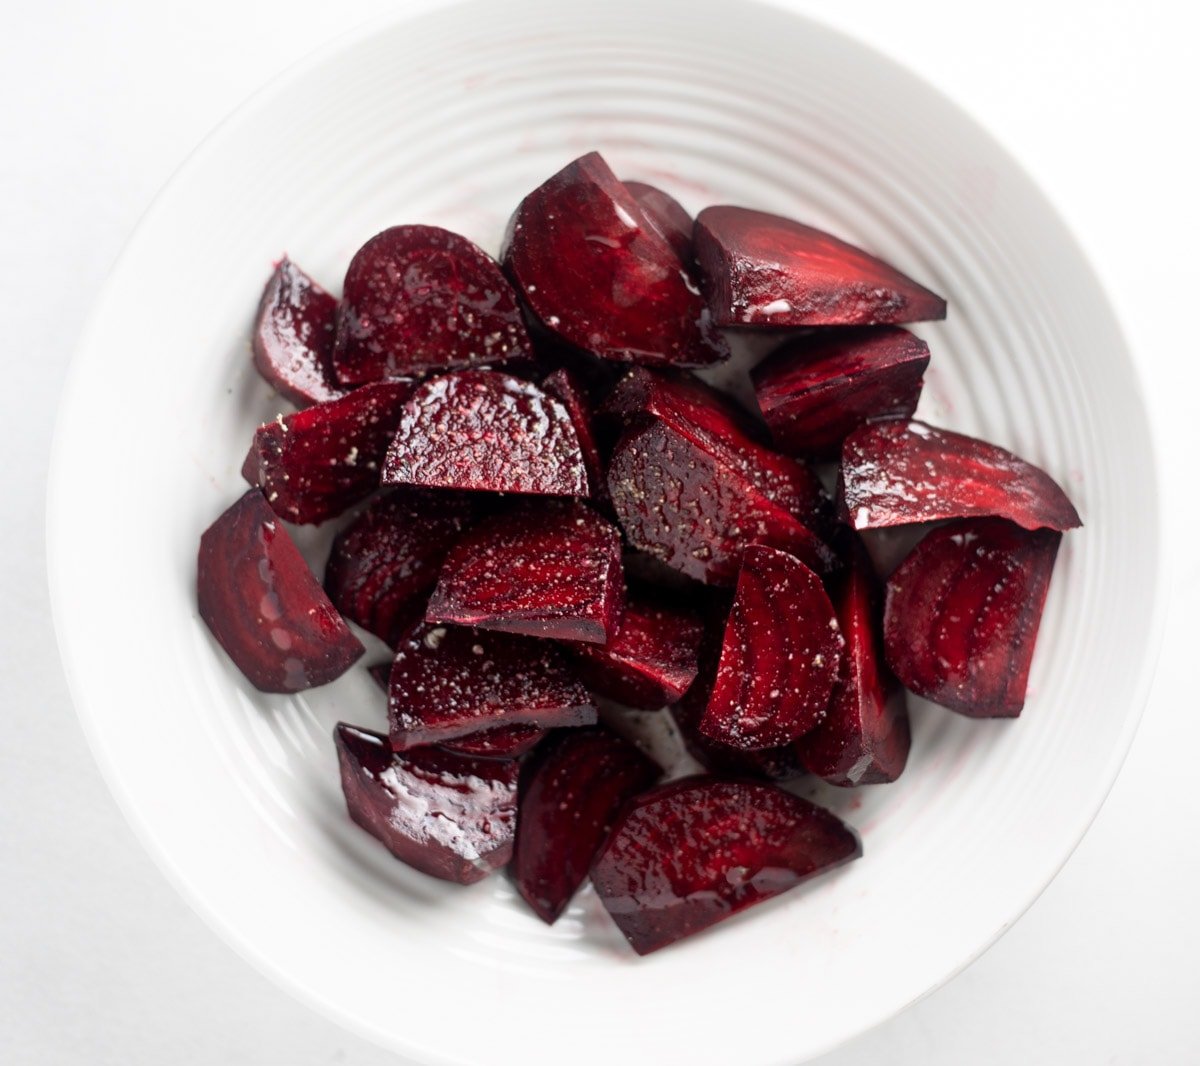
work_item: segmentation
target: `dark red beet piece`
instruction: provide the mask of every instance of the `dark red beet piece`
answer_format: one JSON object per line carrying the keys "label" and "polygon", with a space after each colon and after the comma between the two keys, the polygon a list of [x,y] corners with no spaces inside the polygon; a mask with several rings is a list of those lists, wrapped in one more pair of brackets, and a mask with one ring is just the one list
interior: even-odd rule
{"label": "dark red beet piece", "polygon": [[879,588],[869,559],[860,545],[854,545],[836,602],[839,624],[845,642],[839,674],[826,720],[797,741],[798,756],[807,769],[832,784],[842,787],[896,781],[905,767],[910,747],[910,725],[903,691],[884,661]]}
{"label": "dark red beet piece", "polygon": [[602,903],[636,952],[645,955],[707,928],[755,904],[769,899],[822,872],[861,856],[859,837],[832,813],[773,786],[733,779],[698,777],[668,783],[642,796],[622,815],[593,866],[590,876]]}
{"label": "dark red beet piece", "polygon": [[625,181],[624,185],[637,202],[648,224],[664,239],[669,243],[685,266],[692,264],[692,243],[693,219],[680,203],[664,191],[652,185],[637,181]]}
{"label": "dark red beet piece", "polygon": [[854,433],[844,442],[838,504],[844,520],[859,530],[974,516],[1000,516],[1028,529],[1047,527],[1061,531],[1081,525],[1079,515],[1059,485],[1044,471],[1004,449],[968,436],[915,421],[869,424]]}
{"label": "dark red beet piece", "polygon": [[383,459],[398,423],[402,407],[412,388],[411,383],[397,381],[362,387],[340,399],[310,407],[259,427],[243,464],[242,475],[250,484],[260,486],[274,511],[290,523],[318,523],[335,516],[370,495],[378,487]]}
{"label": "dark red beet piece", "polygon": [[603,644],[617,628],[623,595],[619,532],[610,522],[580,503],[549,502],[520,506],[486,520],[464,535],[448,556],[425,616],[429,622],[446,622],[508,632]]}
{"label": "dark red beet piece", "polygon": [[351,819],[382,842],[396,858],[431,876],[463,884],[475,883],[508,862],[512,853],[517,811],[518,769],[516,762],[467,758],[434,748],[404,753],[393,752],[384,736],[340,722],[334,730],[344,794]]}
{"label": "dark red beet piece", "polygon": [[587,476],[589,494],[594,498],[604,498],[608,495],[601,455],[592,426],[592,408],[586,390],[576,374],[566,368],[560,368],[545,377],[540,384],[546,393],[560,401],[568,413],[575,428]]}
{"label": "dark red beet piece", "polygon": [[399,644],[389,678],[389,733],[393,747],[399,750],[448,741],[497,727],[520,724],[553,727],[586,725],[597,720],[594,700],[572,672],[564,652],[549,642],[481,630],[421,623]]}
{"label": "dark red beet piece", "polygon": [[502,261],[540,321],[572,344],[611,360],[652,364],[700,366],[723,360],[730,351],[712,324],[702,298],[676,250],[647,220],[636,200],[596,152],[573,161],[522,200],[509,226]]}
{"label": "dark red beet piece", "polygon": [[584,878],[625,802],[654,783],[661,773],[658,766],[627,741],[602,727],[561,732],[548,742],[523,781],[511,873],[522,896],[541,919],[552,925],[565,909]]}
{"label": "dark red beet piece", "polygon": [[252,348],[257,371],[283,396],[300,407],[335,400],[346,393],[333,377],[332,358],[338,302],[285,256],[277,265],[266,285],[258,308],[252,339]]}
{"label": "dark red beet piece", "polygon": [[395,226],[373,237],[355,255],[346,274],[333,359],[338,380],[347,384],[358,384],[423,372],[495,363],[530,356],[530,345],[516,294],[496,263],[468,239],[438,227],[421,225]]}
{"label": "dark red beet piece", "polygon": [[679,699],[695,679],[698,668],[697,654],[703,633],[703,623],[695,613],[661,604],[641,593],[627,597],[617,632],[605,645],[581,644],[573,646],[580,678],[593,691],[632,708],[658,709]]}
{"label": "dark red beet piece", "polygon": [[608,474],[609,491],[618,519],[631,544],[691,578],[714,584],[731,584],[735,582],[743,550],[750,544],[769,544],[789,551],[824,573],[837,562],[830,548],[794,514],[767,499],[755,486],[694,442],[659,420],[623,435],[613,451]]}
{"label": "dark red beet piece", "polygon": [[444,375],[419,385],[407,402],[387,455],[383,475],[384,483],[540,495],[587,496],[588,490],[587,470],[576,428],[565,405],[533,384],[494,370],[469,370]]}
{"label": "dark red beet piece", "polygon": [[899,326],[857,329],[837,329],[809,335],[784,344],[751,372],[757,399],[777,446],[788,453],[808,453],[824,458],[838,455],[843,439],[869,419],[910,417],[916,408],[929,358],[928,345]]}
{"label": "dark red beet piece", "polygon": [[888,580],[884,622],[884,644],[889,665],[909,690],[970,717],[1016,717],[1022,711],[1035,642],[1062,533],[1047,529],[1029,531],[1002,519],[975,519],[952,523],[932,530]]}
{"label": "dark red beet piece", "polygon": [[325,588],[339,612],[393,646],[424,614],[427,596],[436,583],[441,564],[456,539],[473,521],[477,509],[469,496],[409,489],[398,489],[377,499],[334,539],[325,573]]}
{"label": "dark red beet piece", "polygon": [[881,260],[831,235],[783,217],[735,206],[715,206],[704,209],[695,220],[694,247],[711,313],[718,326],[798,327],[893,324],[946,318],[946,301]]}
{"label": "dark red beet piece", "polygon": [[335,609],[278,519],[257,489],[251,489],[221,515],[202,535],[198,554],[197,595],[200,615],[228,655],[255,687],[266,692],[296,692],[327,683],[344,673],[366,650]]}
{"label": "dark red beet piece", "polygon": [[727,622],[716,678],[700,728],[709,737],[736,748],[751,750],[783,746],[815,727],[824,719],[838,672],[843,642],[835,613],[819,578],[797,559],[773,548],[755,545],[745,550],[734,600]]}

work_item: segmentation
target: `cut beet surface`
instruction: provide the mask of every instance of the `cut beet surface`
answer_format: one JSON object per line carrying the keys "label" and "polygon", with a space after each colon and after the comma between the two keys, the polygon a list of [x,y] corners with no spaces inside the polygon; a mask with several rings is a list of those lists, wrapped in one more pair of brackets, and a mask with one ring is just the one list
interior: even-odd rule
{"label": "cut beet surface", "polygon": [[572,344],[607,359],[648,364],[703,366],[725,359],[730,351],[713,325],[702,298],[677,251],[646,218],[637,201],[596,152],[574,161],[523,199],[508,227],[503,262],[539,320]]}
{"label": "cut beet surface", "polygon": [[380,483],[380,468],[400,418],[402,407],[412,389],[412,383],[396,381],[365,386],[337,400],[316,405],[258,427],[241,472],[249,484],[261,486],[273,510],[287,521],[301,524],[318,523],[337,515],[374,492]]}
{"label": "cut beet surface", "polygon": [[398,489],[377,499],[334,539],[325,573],[325,588],[339,612],[393,646],[412,625],[424,616],[427,596],[436,583],[443,559],[459,535],[472,523],[477,509],[470,496],[411,489]]}
{"label": "cut beet surface", "polygon": [[252,338],[252,348],[257,371],[283,396],[300,407],[336,399],[345,394],[345,389],[337,384],[331,368],[338,302],[285,256],[277,265],[264,290],[257,313]]}
{"label": "cut beet surface", "polygon": [[928,345],[909,332],[897,327],[826,330],[787,342],[751,372],[757,399],[777,446],[791,454],[806,453],[821,457],[838,456],[843,439],[869,419],[908,418],[916,410],[929,357]]}
{"label": "cut beet surface", "polygon": [[586,876],[591,864],[624,804],[656,781],[662,770],[628,741],[601,727],[561,732],[554,737],[539,754],[522,784],[515,847],[511,871],[520,893],[540,918],[550,924],[557,920]]}
{"label": "cut beet surface", "polygon": [[972,519],[948,524],[931,531],[888,580],[884,621],[884,644],[889,665],[909,690],[970,717],[1017,717],[1023,708],[1031,661],[1061,533],[1047,529],[1029,531],[1002,519]]}
{"label": "cut beet surface", "polygon": [[513,725],[532,725],[546,728],[585,725],[596,721],[596,707],[588,691],[576,677],[564,653],[553,644],[524,637],[459,627],[421,623],[399,644],[389,677],[389,736],[397,751],[429,744],[440,744],[484,730]]}
{"label": "cut beet surface", "polygon": [[603,644],[616,631],[623,597],[620,536],[615,526],[579,502],[548,501],[519,506],[490,518],[468,531],[448,555],[425,616],[429,622],[446,622],[522,634]]}
{"label": "cut beet surface", "polygon": [[407,225],[387,229],[367,242],[355,255],[346,274],[333,359],[338,381],[352,385],[429,371],[496,363],[530,356],[530,344],[515,292],[496,263],[468,239],[435,226]]}
{"label": "cut beet surface", "polygon": [[945,318],[946,304],[943,299],[879,259],[831,235],[783,217],[735,206],[715,206],[704,209],[695,220],[694,247],[711,313],[719,326],[793,327],[895,324]]}
{"label": "cut beet surface", "polygon": [[593,413],[591,404],[583,383],[574,372],[566,368],[560,368],[547,375],[541,382],[542,389],[563,404],[575,428],[584,465],[587,473],[588,493],[593,498],[602,499],[608,497],[602,458],[592,426]]}
{"label": "cut beet surface", "polygon": [[850,786],[896,781],[905,767],[910,747],[910,728],[904,693],[884,661],[881,631],[881,597],[871,563],[862,547],[854,543],[836,602],[838,619],[845,643],[838,677],[826,720],[797,741],[797,754],[807,769],[833,785]]}
{"label": "cut beet surface", "polygon": [[818,577],[794,557],[772,548],[754,545],[745,551],[734,600],[727,621],[716,678],[700,728],[706,736],[732,747],[751,750],[783,746],[817,726],[825,717],[839,666],[843,641],[833,607]]}
{"label": "cut beet surface", "polygon": [[673,248],[684,265],[689,268],[692,262],[692,245],[693,219],[680,203],[658,187],[640,181],[624,181],[625,187],[637,202],[647,223]]}
{"label": "cut beet surface", "polygon": [[565,405],[533,384],[496,371],[472,370],[448,374],[420,384],[408,399],[387,455],[383,475],[384,483],[467,490],[565,496],[587,496],[588,474],[576,427]]}
{"label": "cut beet surface", "polygon": [[862,854],[857,835],[828,811],[770,785],[702,776],[669,783],[641,796],[625,810],[592,868],[591,878],[600,900],[636,952],[645,955],[707,928],[755,904],[778,895],[821,872],[843,864]]}
{"label": "cut beet surface", "polygon": [[395,857],[428,875],[463,884],[475,883],[509,862],[512,852],[517,812],[518,765],[511,761],[473,759],[432,748],[405,753],[393,752],[384,736],[340,722],[334,730],[344,794],[351,819],[382,842]]}
{"label": "cut beet surface", "polygon": [[331,681],[346,671],[365,651],[329,600],[275,514],[257,489],[252,489],[226,511],[202,534],[198,556],[197,595],[200,615],[235,664],[257,689],[269,692],[297,692]]}
{"label": "cut beet surface", "polygon": [[1006,518],[1027,529],[1046,527],[1061,531],[1081,525],[1079,515],[1061,488],[1046,472],[1002,448],[977,439],[917,421],[880,423],[864,426],[846,439],[843,449],[839,490],[839,507],[844,520],[859,530],[957,518],[992,516]]}
{"label": "cut beet surface", "polygon": [[573,646],[579,677],[593,691],[629,707],[645,709],[658,709],[679,699],[695,679],[698,668],[698,651],[703,633],[703,623],[695,613],[661,604],[643,593],[627,597],[617,633],[604,645],[580,644]]}

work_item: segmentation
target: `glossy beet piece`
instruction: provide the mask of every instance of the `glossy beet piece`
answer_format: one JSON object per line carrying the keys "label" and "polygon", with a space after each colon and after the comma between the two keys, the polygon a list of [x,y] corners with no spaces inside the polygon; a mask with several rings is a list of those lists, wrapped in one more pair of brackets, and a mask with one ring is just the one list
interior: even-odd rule
{"label": "glossy beet piece", "polygon": [[438,227],[421,225],[394,226],[372,238],[355,255],[346,274],[333,359],[338,381],[352,385],[424,372],[496,363],[529,356],[530,344],[515,292],[495,262],[468,239]]}
{"label": "glossy beet piece", "polygon": [[301,524],[318,523],[337,515],[378,489],[382,462],[412,387],[409,382],[389,382],[363,387],[340,399],[310,407],[259,427],[243,464],[242,475],[251,484],[260,486],[274,511],[289,522]]}
{"label": "glossy beet piece", "polygon": [[787,453],[806,453],[821,457],[837,457],[843,439],[869,419],[908,418],[916,410],[929,357],[928,345],[899,326],[824,331],[787,342],[751,372],[757,400],[777,446]]}
{"label": "glossy beet piece", "polygon": [[565,731],[557,735],[544,747],[523,783],[511,872],[521,895],[542,920],[552,925],[565,909],[583,880],[624,804],[656,781],[661,769],[627,741],[603,727]]}
{"label": "glossy beet piece", "polygon": [[1046,472],[1002,448],[977,439],[917,421],[867,424],[844,442],[839,489],[839,508],[844,520],[859,530],[959,518],[994,516],[1008,519],[1027,529],[1046,527],[1061,531],[1082,525],[1079,515],[1061,488]]}
{"label": "glossy beet piece", "polygon": [[832,813],[771,785],[732,779],[697,777],[669,783],[639,797],[621,817],[593,866],[590,876],[600,899],[635,951],[642,956],[707,928],[755,904],[774,897],[817,874],[861,856],[859,837]]}
{"label": "glossy beet piece", "polygon": [[493,370],[470,370],[445,375],[418,385],[406,404],[387,455],[383,475],[384,483],[455,489],[544,495],[587,496],[588,490],[587,470],[575,425],[565,405],[535,385]]}
{"label": "glossy beet piece", "polygon": [[426,614],[427,621],[453,623],[507,632],[602,644],[616,631],[623,597],[619,533],[611,523],[582,504],[555,501],[519,506],[482,522],[462,538],[447,557]]}
{"label": "glossy beet piece", "polygon": [[730,354],[722,337],[713,327],[703,301],[677,251],[646,218],[636,200],[596,152],[574,161],[523,199],[511,221],[503,255],[505,267],[539,321],[572,344],[607,359],[646,364],[701,366],[722,360]]}
{"label": "glossy beet piece", "polygon": [[690,266],[692,259],[692,243],[693,219],[677,200],[657,187],[640,181],[625,181],[624,185],[637,202],[647,223],[671,246],[684,264]]}
{"label": "glossy beet piece", "polygon": [[898,778],[906,765],[911,739],[904,692],[885,663],[882,641],[880,591],[869,559],[862,548],[855,545],[836,600],[837,614],[845,645],[838,677],[825,721],[798,740],[796,748],[803,766],[833,785],[850,786],[891,782]]}
{"label": "glossy beet piece", "polygon": [[838,672],[843,642],[837,617],[819,578],[800,561],[771,547],[753,546],[745,550],[735,595],[726,626],[716,678],[700,728],[705,735],[732,747],[750,750],[782,746],[811,730],[824,719]]}
{"label": "glossy beet piece", "polygon": [[197,596],[200,615],[238,668],[257,689],[269,692],[296,692],[327,683],[344,673],[365,651],[331,603],[277,517],[258,490],[253,488],[221,515],[201,536],[197,574]]}
{"label": "glossy beet piece", "polygon": [[703,634],[703,622],[695,613],[661,604],[643,593],[627,597],[617,633],[604,645],[579,644],[572,647],[580,678],[593,691],[632,708],[657,709],[678,700],[695,680],[698,668],[698,651]]}
{"label": "glossy beet piece", "polygon": [[434,587],[445,555],[476,515],[476,506],[469,496],[400,488],[373,501],[333,542],[325,573],[325,589],[341,613],[393,646],[424,613],[428,594]]}
{"label": "glossy beet piece", "polygon": [[970,717],[1017,717],[1023,708],[1030,666],[1061,533],[1047,529],[1028,531],[1002,519],[975,519],[952,523],[932,530],[888,580],[884,620],[884,644],[888,663],[908,690]]}
{"label": "glossy beet piece", "polygon": [[711,584],[726,585],[735,583],[742,553],[750,544],[767,544],[788,550],[822,573],[837,563],[831,549],[795,514],[768,500],[753,484],[696,443],[658,420],[624,435],[614,449],[609,465],[608,485],[615,512],[630,543],[683,574]]}
{"label": "glossy beet piece", "polygon": [[695,221],[694,248],[710,310],[718,326],[794,327],[896,324],[946,318],[946,301],[881,260],[829,234],[786,218],[735,206],[716,206],[703,209]]}
{"label": "glossy beet piece", "polygon": [[576,677],[562,651],[548,642],[481,630],[421,623],[399,644],[389,678],[389,735],[396,750],[449,741],[492,728],[519,724],[552,727],[587,725],[596,720],[596,707],[588,691]]}
{"label": "glossy beet piece", "polygon": [[569,369],[560,368],[545,377],[540,384],[545,393],[561,402],[568,414],[575,429],[587,477],[588,495],[594,498],[607,498],[607,491],[602,458],[592,424],[593,416],[592,407],[585,388],[579,377]]}
{"label": "glossy beet piece", "polygon": [[478,881],[510,861],[517,817],[518,769],[516,762],[468,758],[434,748],[405,753],[393,752],[384,736],[340,722],[334,732],[344,794],[351,819],[382,842],[396,858],[431,876],[467,885]]}
{"label": "glossy beet piece", "polygon": [[257,370],[282,396],[300,407],[335,400],[346,393],[336,381],[331,368],[338,302],[285,256],[277,265],[266,285],[257,312],[252,338],[252,349]]}

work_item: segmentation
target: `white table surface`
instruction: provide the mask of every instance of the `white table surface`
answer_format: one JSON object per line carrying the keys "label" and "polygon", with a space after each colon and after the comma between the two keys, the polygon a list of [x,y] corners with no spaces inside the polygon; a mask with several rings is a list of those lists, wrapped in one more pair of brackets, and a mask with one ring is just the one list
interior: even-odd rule
{"label": "white table surface", "polygon": [[[56,402],[75,338],[104,275],[151,196],[204,133],[269,76],[344,29],[392,6],[382,0],[207,0],[199,5],[143,0],[3,0],[0,39],[0,255],[2,520],[0,524],[0,708],[0,1062],[18,1064],[384,1066],[397,1060],[298,1005],[238,958],[176,896],[128,831],[89,757],[61,676],[45,592],[43,533],[44,481]],[[821,1061],[821,1066],[973,1066],[1195,1063],[1200,1060],[1200,925],[1196,903],[1200,869],[1200,698],[1194,681],[1200,570],[1185,537],[1200,526],[1196,462],[1200,438],[1200,343],[1195,107],[1200,101],[1194,46],[1200,21],[1183,2],[974,4],[955,0],[799,0],[795,6],[850,31],[921,72],[989,126],[1039,180],[1092,255],[1142,360],[1158,424],[1174,554],[1173,606],[1157,684],[1129,761],[1094,827],[1064,871],[1018,925],[982,959],[929,998]]]}

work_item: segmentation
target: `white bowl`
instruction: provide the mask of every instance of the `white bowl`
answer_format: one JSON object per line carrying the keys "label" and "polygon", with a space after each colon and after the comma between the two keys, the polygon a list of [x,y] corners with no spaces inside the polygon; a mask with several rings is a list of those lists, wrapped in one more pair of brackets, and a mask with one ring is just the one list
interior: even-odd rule
{"label": "white bowl", "polygon": [[[1060,219],[1006,153],[951,103],[896,64],[821,26],[770,7],[713,0],[621,0],[585,5],[519,0],[413,10],[327,48],[264,90],[207,140],[154,203],[114,272],[81,343],[60,415],[47,532],[56,623],[78,713],[115,795],[150,851],[187,899],[238,951],[301,998],[416,1062],[536,1066],[543,1063],[791,1064],[843,1041],[913,1002],[972,960],[1030,905],[1080,839],[1116,775],[1147,689],[1160,618],[1159,514],[1150,436],[1136,374],[1105,296]],[[1062,480],[1087,523],[1064,540],[1040,637],[1026,712],[1018,722],[972,722],[931,706],[916,706],[914,757],[897,785],[821,794],[863,834],[864,860],[647,960],[627,951],[588,890],[553,929],[523,910],[503,876],[464,890],[402,867],[345,817],[329,730],[336,719],[382,722],[382,701],[363,671],[300,697],[263,696],[250,688],[210,639],[193,605],[197,536],[242,489],[238,469],[253,426],[279,408],[248,359],[248,325],[271,262],[283,251],[334,287],[359,243],[396,222],[444,223],[496,250],[506,217],[521,196],[573,156],[600,148],[621,174],[661,183],[691,208],[725,200],[801,217],[873,250],[950,299],[949,321],[920,329],[934,350],[922,411],[926,418],[1009,445]]]}

